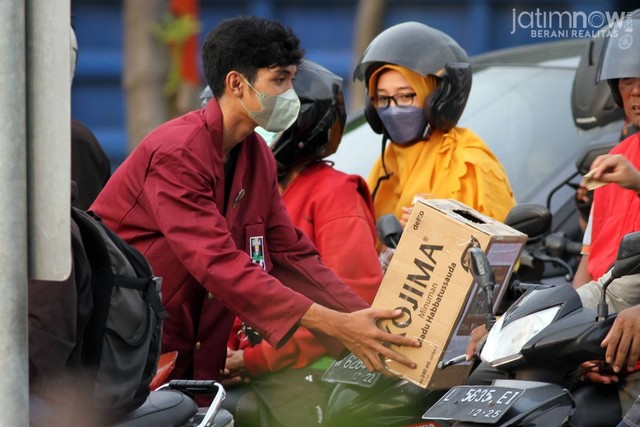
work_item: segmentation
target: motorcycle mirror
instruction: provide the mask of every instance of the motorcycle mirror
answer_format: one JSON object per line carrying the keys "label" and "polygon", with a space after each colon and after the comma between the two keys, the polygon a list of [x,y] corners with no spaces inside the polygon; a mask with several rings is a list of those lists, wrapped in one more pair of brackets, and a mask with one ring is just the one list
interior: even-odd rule
{"label": "motorcycle mirror", "polygon": [[617,144],[617,141],[614,142],[610,141],[604,142],[597,142],[592,144],[585,149],[576,161],[576,167],[581,175],[588,173],[591,165],[596,158],[601,155],[606,154]]}
{"label": "motorcycle mirror", "polygon": [[485,253],[479,248],[473,247],[468,250],[468,255],[470,259],[471,268],[473,277],[480,287],[486,291],[487,295],[488,310],[486,322],[487,331],[488,329],[489,331],[495,322],[495,317],[493,314],[493,292],[495,285],[495,276],[489,261]]}
{"label": "motorcycle mirror", "polygon": [[468,250],[468,255],[471,261],[472,273],[475,281],[484,289],[490,288],[492,290],[495,284],[495,277],[493,271],[486,255],[480,248],[473,247]]}
{"label": "motorcycle mirror", "polygon": [[616,279],[623,276],[634,274],[640,272],[640,232],[634,232],[624,236],[619,246],[617,257],[612,272],[612,278]]}
{"label": "motorcycle mirror", "polygon": [[551,212],[545,207],[540,205],[529,203],[523,203],[515,206],[511,209],[504,222],[507,225],[528,236],[528,242],[532,243],[539,240],[549,233],[551,229]]}
{"label": "motorcycle mirror", "polygon": [[386,214],[379,218],[376,224],[376,232],[378,237],[383,243],[387,247],[394,249],[396,248],[402,235],[403,229],[398,219],[392,214]]}
{"label": "motorcycle mirror", "polygon": [[624,236],[619,245],[617,256],[610,276],[603,285],[601,299],[598,305],[598,320],[605,320],[608,316],[608,306],[606,302],[606,290],[612,281],[623,276],[640,273],[640,232],[633,232]]}

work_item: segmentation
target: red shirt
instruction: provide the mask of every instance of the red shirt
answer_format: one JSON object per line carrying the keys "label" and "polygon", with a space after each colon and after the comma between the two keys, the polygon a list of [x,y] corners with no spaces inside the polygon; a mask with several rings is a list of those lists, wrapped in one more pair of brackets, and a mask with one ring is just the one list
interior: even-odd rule
{"label": "red shirt", "polygon": [[[382,279],[382,272],[375,247],[376,237],[372,203],[366,182],[360,176],[343,174],[325,163],[317,163],[307,167],[293,180],[282,194],[283,200],[295,225],[301,229],[317,247],[323,262],[368,303],[372,302]],[[251,347],[248,340],[240,341],[237,333],[242,323],[237,320],[228,345],[235,350],[242,347],[246,369],[253,375],[277,371],[287,367],[303,368],[325,354],[326,350],[307,329],[299,328],[283,348],[275,349],[265,341]]]}
{"label": "red shirt", "polygon": [[[179,351],[179,356],[172,377],[186,377],[190,367],[196,379],[216,379],[224,365],[227,339],[236,313],[255,328],[274,346],[282,345],[295,330],[301,317],[313,302],[341,311],[354,311],[368,306],[321,263],[313,245],[291,222],[278,192],[275,161],[266,144],[254,132],[241,143],[228,203],[224,210],[225,179],[222,152],[222,113],[217,102],[213,99],[206,107],[165,123],[149,134],[113,175],[91,208],[117,233],[147,257],[156,275],[163,277],[163,301],[170,317],[164,324],[162,352]],[[249,255],[251,237],[262,237],[266,271],[252,261]],[[343,349],[339,342],[327,338],[323,343],[336,352]]]}
{"label": "red shirt", "polygon": [[[592,221],[592,232],[589,253],[588,271],[593,278],[598,278],[611,268],[615,260],[620,242],[626,234],[640,230],[640,199],[636,192],[612,184],[597,188],[594,192],[594,197]],[[640,169],[640,134],[636,133],[623,141],[612,149],[610,154],[623,154],[636,168]]]}

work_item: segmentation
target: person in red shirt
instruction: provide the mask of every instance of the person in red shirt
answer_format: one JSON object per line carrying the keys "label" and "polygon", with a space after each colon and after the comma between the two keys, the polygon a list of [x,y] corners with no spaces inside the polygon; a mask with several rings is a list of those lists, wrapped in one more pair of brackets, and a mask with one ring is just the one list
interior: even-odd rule
{"label": "person in red shirt", "polygon": [[284,131],[297,119],[300,103],[291,85],[303,52],[293,31],[274,21],[250,16],[224,20],[209,33],[203,47],[203,63],[207,82],[214,96],[206,106],[163,124],[149,134],[115,172],[91,207],[107,225],[147,257],[156,275],[163,278],[162,296],[169,318],[164,322],[162,352],[179,352],[172,378],[217,379],[224,368],[227,340],[236,315],[240,317],[275,348],[284,345],[300,325],[313,330],[331,354],[339,355],[345,347],[361,358],[371,371],[385,371],[384,358],[391,358],[414,368],[416,364],[385,344],[420,346],[418,341],[384,332],[376,326],[376,319],[398,317],[399,311],[373,309],[323,264],[310,240],[294,227],[279,194],[275,160],[269,148],[253,130],[259,125],[272,132]]}
{"label": "person in red shirt", "polygon": [[[618,314],[609,332],[603,341],[601,346],[606,347],[606,360],[613,368],[613,375],[602,375],[596,370],[588,372],[585,376],[592,381],[608,384],[620,381],[619,374],[625,369],[630,372],[639,369],[640,341],[638,331],[640,331],[640,305],[637,305],[637,300],[632,302],[625,308],[615,304],[617,295],[610,293],[610,285],[607,289],[608,302],[618,310]],[[617,154],[611,155],[610,154],[597,157],[592,164],[593,178],[605,183],[615,183],[623,189],[640,194],[640,171],[629,162],[623,155]],[[640,399],[637,392],[637,379],[631,384],[636,386],[628,391],[627,400],[634,400],[632,405],[627,404],[623,405],[624,419],[617,427],[629,427],[638,425],[640,421]],[[627,276],[623,286],[637,288],[638,280],[638,274]],[[598,365],[592,362],[586,362],[583,367],[593,367]],[[629,303],[629,301],[622,301],[618,298],[622,303]],[[585,284],[579,291],[587,287]],[[622,393],[618,393],[623,400]]]}
{"label": "person in red shirt", "polygon": [[[632,192],[619,186],[605,186],[594,190],[594,200],[584,240],[584,253],[574,278],[574,287],[579,287],[593,279],[601,277],[613,265],[620,240],[627,233],[640,230],[640,199]],[[640,127],[640,55],[637,50],[629,49],[633,40],[640,38],[640,9],[629,14],[625,21],[626,29],[619,37],[606,37],[596,75],[597,81],[606,81],[610,88],[612,96],[617,106],[623,109],[627,120],[633,126]],[[610,150],[610,154],[622,154],[635,168],[640,168],[640,134],[634,133]]]}
{"label": "person in red shirt", "polygon": [[[607,185],[594,189],[593,203],[583,242],[583,254],[573,281],[584,306],[595,308],[599,302],[602,289],[602,282],[606,279],[615,260],[620,242],[626,234],[640,230],[640,198],[626,176],[635,176],[631,172],[640,168],[640,133],[634,133],[615,146],[608,155],[597,158],[590,167],[595,177],[605,183],[616,183],[620,185]],[[623,109],[627,121],[633,126],[640,127],[640,50],[632,47],[633,41],[640,39],[640,9],[626,15],[620,35],[609,35],[605,38],[596,73],[596,81],[607,81],[613,99],[617,106]],[[634,275],[614,280],[607,289],[607,301],[620,313],[640,303],[640,293],[638,287],[638,277]],[[620,377],[618,392],[623,413],[629,409],[640,392],[640,372],[636,371]],[[616,374],[623,367],[617,365]],[[605,383],[611,382],[605,378]]]}
{"label": "person in red shirt", "polygon": [[[375,246],[376,240],[372,201],[366,183],[360,176],[346,174],[334,169],[330,163],[322,160],[336,151],[342,138],[346,117],[341,78],[312,61],[304,60],[299,65],[293,86],[301,101],[301,108],[297,121],[283,133],[276,136],[271,145],[277,164],[279,184],[284,202],[293,221],[314,243],[324,263],[368,303],[372,302],[382,279],[382,273]],[[238,317],[228,341],[226,372],[230,379],[227,383],[246,380],[250,383],[229,388],[225,405],[244,426],[248,416],[257,425],[310,426],[319,424],[332,387],[320,381],[322,374],[333,360],[309,330],[300,327],[285,345],[277,349],[247,330]],[[269,134],[262,131],[266,139],[271,139]]]}

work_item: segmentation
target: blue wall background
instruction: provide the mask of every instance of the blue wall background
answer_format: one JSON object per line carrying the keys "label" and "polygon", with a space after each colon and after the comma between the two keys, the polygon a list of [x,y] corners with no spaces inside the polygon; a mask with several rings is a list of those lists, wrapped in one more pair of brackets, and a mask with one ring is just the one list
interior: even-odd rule
{"label": "blue wall background", "polygon": [[[72,91],[72,115],[86,124],[92,129],[110,157],[114,168],[127,156],[127,138],[125,126],[125,106],[121,80],[123,65],[123,31],[122,0],[72,0],[73,23],[79,43],[79,56]],[[384,28],[404,21],[415,20],[440,29],[453,37],[472,55],[491,50],[560,39],[532,37],[529,30],[519,29],[513,33],[514,13],[545,11],[614,12],[617,2],[602,0],[551,1],[459,0],[389,0],[389,6],[384,21]],[[353,63],[353,42],[357,0],[200,0],[200,18],[203,30],[200,39],[214,26],[223,19],[243,14],[257,15],[277,19],[293,28],[300,38],[309,58],[320,63],[350,82]]]}

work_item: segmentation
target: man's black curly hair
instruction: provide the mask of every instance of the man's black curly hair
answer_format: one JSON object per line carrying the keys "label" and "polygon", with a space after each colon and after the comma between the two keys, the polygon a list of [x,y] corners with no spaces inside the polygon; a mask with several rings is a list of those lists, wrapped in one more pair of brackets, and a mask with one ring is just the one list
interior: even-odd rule
{"label": "man's black curly hair", "polygon": [[290,28],[286,28],[279,22],[253,16],[243,16],[224,20],[211,30],[207,36],[202,49],[202,60],[206,80],[216,98],[222,96],[224,92],[226,75],[233,70],[237,71],[247,78],[249,82],[254,83],[258,68],[277,66],[299,65],[304,53],[300,45],[300,41]]}

